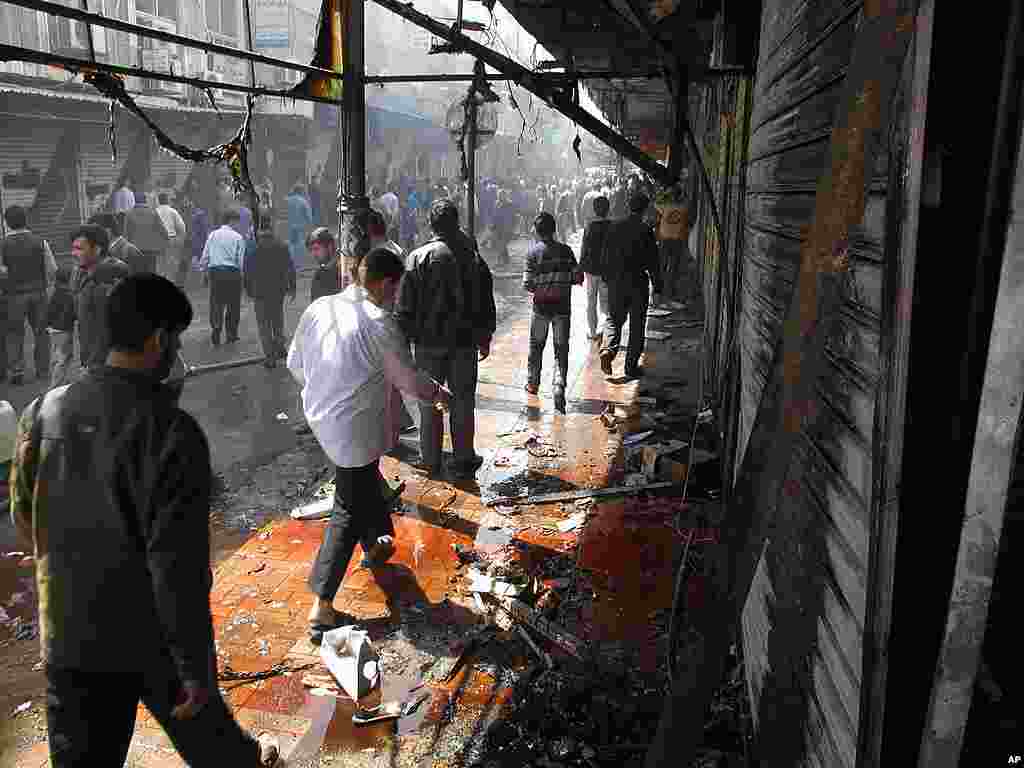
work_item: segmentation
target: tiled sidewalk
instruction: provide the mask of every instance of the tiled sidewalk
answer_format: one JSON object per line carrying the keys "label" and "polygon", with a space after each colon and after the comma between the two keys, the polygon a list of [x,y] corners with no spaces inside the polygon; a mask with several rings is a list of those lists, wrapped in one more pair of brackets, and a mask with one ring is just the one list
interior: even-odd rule
{"label": "tiled sidewalk", "polygon": [[[457,653],[453,646],[478,620],[457,588],[461,578],[452,545],[472,548],[478,535],[496,519],[481,499],[481,488],[510,471],[494,465],[496,457],[533,432],[558,449],[556,461],[528,457],[528,468],[560,480],[564,488],[599,488],[614,484],[622,475],[621,433],[609,433],[597,416],[607,403],[631,403],[639,385],[606,380],[599,368],[596,343],[585,340],[583,291],[575,291],[567,416],[554,415],[550,398],[552,351],[547,349],[540,399],[523,391],[529,323],[528,304],[497,334],[489,359],[480,365],[476,448],[487,461],[476,482],[425,481],[404,463],[386,456],[382,469],[388,478],[405,480],[401,514],[394,517],[398,550],[389,567],[373,574],[355,569],[362,553],[356,553],[335,605],[363,620],[383,655],[394,645],[426,668],[434,658],[452,659]],[[582,534],[551,532],[557,522],[572,512],[572,505],[547,504],[521,510],[514,523],[517,539],[528,544],[528,556],[539,560],[568,553],[594,573],[594,589],[601,597],[579,625],[589,640],[647,644],[650,640],[650,616],[671,604],[672,566],[679,543],[663,517],[633,518],[629,499],[599,504]],[[268,525],[217,568],[211,600],[221,672],[254,673],[280,664],[320,666],[318,651],[307,639],[305,616],[311,600],[306,581],[326,523],[283,519]],[[241,723],[255,732],[270,731],[279,735],[288,765],[328,765],[325,748],[344,755],[344,765],[413,764],[431,753],[437,766],[444,763],[436,735],[428,742],[422,734],[394,732],[394,724],[357,729],[350,724],[351,703],[313,695],[302,683],[303,671],[254,682],[224,681],[221,688]],[[129,766],[183,765],[161,731],[141,705]],[[479,685],[480,704],[494,692],[494,680],[469,684],[462,675],[446,686],[428,681],[434,700],[424,707],[427,719],[435,721],[456,688],[463,688],[454,729],[464,720],[468,729],[483,711],[473,711],[473,685]],[[694,363],[692,358],[659,352],[660,342],[649,342],[645,363],[650,378],[677,377]],[[393,670],[384,656],[385,699],[400,698],[427,674],[412,668]],[[16,765],[37,768],[47,763],[45,744],[17,757]],[[675,333],[697,338],[699,329]]]}

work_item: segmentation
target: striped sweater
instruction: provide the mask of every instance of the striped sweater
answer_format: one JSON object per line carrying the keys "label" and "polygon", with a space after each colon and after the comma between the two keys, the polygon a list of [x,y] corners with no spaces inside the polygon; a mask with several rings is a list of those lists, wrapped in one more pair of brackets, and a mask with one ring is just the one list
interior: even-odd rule
{"label": "striped sweater", "polygon": [[534,294],[534,309],[549,314],[569,314],[571,306],[571,289],[574,284],[581,284],[583,276],[572,251],[567,245],[551,240],[542,240],[532,244],[528,252],[523,280],[523,288]]}

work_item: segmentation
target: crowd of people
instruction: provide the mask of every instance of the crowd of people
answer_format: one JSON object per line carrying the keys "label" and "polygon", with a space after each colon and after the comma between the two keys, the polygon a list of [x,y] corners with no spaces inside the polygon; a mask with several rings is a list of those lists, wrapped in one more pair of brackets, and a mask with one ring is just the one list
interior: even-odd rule
{"label": "crowd of people", "polygon": [[[196,208],[185,217],[165,201],[150,211],[144,195],[132,194],[133,207],[98,214],[71,235],[75,269],[57,268],[50,245],[27,229],[25,211],[13,205],[4,212],[9,230],[0,260],[12,347],[27,323],[36,335],[36,372],[49,371],[51,388],[25,408],[18,422],[10,484],[12,520],[36,556],[51,762],[57,766],[121,764],[128,752],[138,701],[145,703],[186,761],[273,766],[279,753],[273,737],[245,733],[219,694],[210,606],[209,502],[213,487],[210,448],[197,421],[178,406],[181,387],[172,383],[183,334],[193,321],[193,307],[181,284],[193,266],[201,272],[209,293],[210,343],[238,341],[241,295],[251,296],[268,368],[282,360],[300,387],[305,423],[335,467],[335,499],[308,582],[312,599],[307,619],[311,642],[356,620],[332,607],[358,543],[371,572],[396,552],[390,513],[396,494],[380,473],[381,456],[396,451],[401,431],[419,428],[418,473],[472,480],[484,462],[475,447],[475,405],[479,363],[488,358],[497,325],[493,275],[474,237],[463,230],[462,200],[441,185],[375,194],[372,208],[357,216],[345,244],[317,222],[300,185],[288,196],[299,223],[284,240],[243,206],[224,206],[217,226],[196,230]],[[601,370],[610,375],[627,318],[630,324],[624,374],[640,377],[647,310],[686,275],[687,207],[679,188],[655,201],[640,178],[537,185],[535,197],[521,197],[528,185],[485,182],[480,189],[480,228],[496,240],[499,262],[509,261],[508,243],[524,229],[531,233],[521,286],[533,296],[526,392],[538,395],[544,346],[552,335],[555,355],[554,406],[565,414],[573,287],[586,285],[588,338],[601,340]],[[314,259],[309,301],[289,342],[283,324],[283,302],[297,297],[296,254],[300,248]],[[131,653],[122,643],[125,606],[132,609]],[[454,452],[446,463],[442,449],[445,411]],[[580,260],[565,240],[583,229]],[[22,376],[21,347],[13,350],[12,378]],[[417,428],[403,398],[417,402]],[[76,337],[81,366],[72,365]],[[607,318],[599,334],[598,306]]]}

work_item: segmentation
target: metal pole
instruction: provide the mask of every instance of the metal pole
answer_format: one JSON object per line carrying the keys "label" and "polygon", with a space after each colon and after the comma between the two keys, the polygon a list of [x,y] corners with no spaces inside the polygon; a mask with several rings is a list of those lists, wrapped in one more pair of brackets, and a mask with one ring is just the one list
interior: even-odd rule
{"label": "metal pole", "polygon": [[467,227],[469,235],[475,239],[476,209],[475,203],[476,173],[477,119],[477,113],[478,107],[475,90],[472,90],[470,95],[469,124],[467,133],[469,145],[467,151],[468,178]]}
{"label": "metal pole", "polygon": [[[143,38],[159,40],[207,52],[269,65],[275,67],[341,80],[342,75],[334,71],[277,59],[271,57],[173,33],[165,32],[136,24],[44,0],[3,0],[7,4],[42,12],[49,15],[83,22],[87,24],[133,34]],[[217,84],[212,87],[227,88],[227,84]],[[153,79],[149,74],[139,76]]]}
{"label": "metal pole", "polygon": [[366,114],[364,77],[365,73],[365,43],[364,34],[365,0],[347,0],[351,3],[348,19],[348,33],[345,37],[344,87],[341,110],[343,166],[342,192],[339,201],[339,213],[343,238],[339,244],[343,249],[344,266],[342,280],[347,280],[354,265],[349,249],[355,242],[355,238],[348,236],[359,217],[369,209],[365,186]]}
{"label": "metal pole", "polygon": [[256,95],[280,97],[289,99],[337,104],[333,100],[312,96],[297,94],[287,91],[229,83],[211,81],[200,78],[182,76],[148,70],[138,67],[130,67],[89,61],[85,59],[68,57],[9,45],[0,45],[0,61],[25,61],[50,66],[59,66],[75,72],[94,70],[167,82],[180,83],[202,89],[220,89]]}

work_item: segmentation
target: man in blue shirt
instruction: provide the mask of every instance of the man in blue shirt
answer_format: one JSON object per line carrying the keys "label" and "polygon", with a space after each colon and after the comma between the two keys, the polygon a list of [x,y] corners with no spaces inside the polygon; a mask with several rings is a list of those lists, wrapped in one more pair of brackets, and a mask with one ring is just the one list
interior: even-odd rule
{"label": "man in blue shirt", "polygon": [[209,284],[209,311],[212,334],[211,338],[213,346],[219,346],[222,328],[226,325],[227,343],[237,342],[238,338],[245,246],[245,241],[236,229],[241,219],[238,209],[232,207],[224,214],[222,226],[209,234],[200,262],[200,271],[204,273],[204,282]]}

